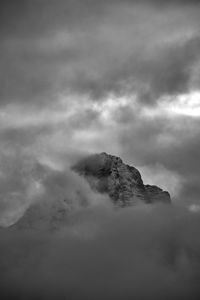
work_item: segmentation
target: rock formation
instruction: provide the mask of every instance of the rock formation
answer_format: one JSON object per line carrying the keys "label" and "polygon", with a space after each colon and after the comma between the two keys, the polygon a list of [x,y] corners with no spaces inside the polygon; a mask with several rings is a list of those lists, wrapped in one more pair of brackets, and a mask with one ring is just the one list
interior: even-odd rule
{"label": "rock formation", "polygon": [[[124,164],[122,160],[118,157],[106,154],[107,153],[102,153],[89,156],[78,162],[72,169],[74,171],[83,177],[89,183],[88,188],[92,190],[109,196],[114,205],[121,207],[136,205],[143,203],[156,203],[160,202],[167,203],[171,203],[170,194],[156,186],[144,185],[140,173],[135,167]],[[62,176],[54,175],[48,184],[48,175],[46,181],[44,178],[42,183],[51,188],[52,195],[40,199],[31,205],[20,219],[9,228],[13,230],[31,229],[36,230],[55,230],[67,224],[70,212],[75,209],[76,205],[81,206],[87,205],[87,201],[81,201],[82,196],[79,190],[73,197],[69,192],[69,178],[66,179],[66,189],[65,194],[63,189],[59,190],[59,182],[63,183]],[[42,173],[47,174],[48,170],[39,168]]]}
{"label": "rock formation", "polygon": [[92,189],[96,190],[102,193],[107,193],[114,203],[120,206],[127,206],[141,203],[141,201],[147,203],[155,203],[160,202],[167,203],[171,203],[171,201],[169,193],[156,186],[144,185],[140,173],[135,167],[124,164],[121,158],[114,156],[106,154],[108,153],[102,152],[104,153],[92,155],[79,161],[72,169],[77,172],[81,175],[84,176],[89,183]]}

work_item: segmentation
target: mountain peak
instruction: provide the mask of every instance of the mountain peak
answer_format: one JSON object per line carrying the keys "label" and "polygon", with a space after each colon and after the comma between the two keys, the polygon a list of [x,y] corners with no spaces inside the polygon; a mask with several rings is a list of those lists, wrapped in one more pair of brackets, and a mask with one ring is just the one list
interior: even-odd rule
{"label": "mountain peak", "polygon": [[[154,185],[144,185],[140,172],[135,167],[124,164],[121,158],[102,152],[103,153],[91,155],[80,160],[72,169],[86,180],[92,190],[109,196],[112,202],[118,207],[123,207],[136,205],[144,203],[171,203],[171,201],[169,193]],[[53,192],[54,189],[56,192],[52,194],[52,197],[45,198],[32,204],[21,218],[16,223],[11,226],[11,230],[16,229],[51,230],[55,230],[67,222],[67,217],[72,209],[76,209],[76,201],[79,201],[79,196],[76,191],[73,197],[66,198],[66,194],[60,194],[59,189],[56,188],[56,181],[60,181],[59,174],[54,174],[55,183],[55,187],[53,187],[54,181],[51,182]],[[67,189],[68,179],[65,183]],[[45,170],[41,169],[42,174]]]}
{"label": "mountain peak", "polygon": [[135,167],[124,164],[121,158],[119,157],[108,154],[105,152],[98,154],[94,154],[87,157],[79,161],[72,169],[77,172],[81,175],[84,176],[89,183],[92,189],[96,190],[101,193],[107,193],[114,203],[120,206],[127,206],[142,203],[140,202],[149,203],[155,203],[160,202],[167,203],[171,203],[171,201],[169,193],[156,186],[144,185],[140,172]]}

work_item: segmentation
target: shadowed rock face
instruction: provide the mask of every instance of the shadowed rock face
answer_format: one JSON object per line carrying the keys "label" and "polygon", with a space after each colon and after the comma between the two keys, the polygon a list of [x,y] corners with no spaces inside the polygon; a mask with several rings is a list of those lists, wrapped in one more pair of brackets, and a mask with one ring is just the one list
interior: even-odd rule
{"label": "shadowed rock face", "polygon": [[[114,204],[120,207],[136,205],[143,203],[156,203],[160,202],[167,203],[171,203],[170,194],[156,186],[144,185],[139,171],[135,167],[124,164],[122,160],[118,157],[106,154],[107,153],[102,153],[89,156],[78,162],[72,169],[86,179],[92,190],[109,195]],[[87,205],[87,201],[80,203],[79,195],[71,197],[69,194],[65,195],[61,193],[59,187],[60,177],[54,177],[57,184],[55,188],[54,183],[54,179],[48,186],[52,185],[52,196],[33,203],[19,220],[9,228],[13,230],[31,229],[36,230],[55,230],[61,227],[62,224],[66,225],[70,211],[76,209],[76,205]],[[48,170],[40,168],[41,173],[46,173]]]}
{"label": "shadowed rock face", "polygon": [[139,171],[135,167],[124,164],[122,160],[118,157],[106,154],[104,151],[103,153],[99,154],[92,155],[80,161],[74,166],[71,168],[75,171],[86,178],[90,185],[92,189],[96,190],[102,193],[107,193],[113,201],[115,203],[120,206],[126,206],[131,205],[138,204],[142,202],[149,203],[155,203],[160,202],[167,203],[171,203],[170,194],[156,186],[144,185]]}

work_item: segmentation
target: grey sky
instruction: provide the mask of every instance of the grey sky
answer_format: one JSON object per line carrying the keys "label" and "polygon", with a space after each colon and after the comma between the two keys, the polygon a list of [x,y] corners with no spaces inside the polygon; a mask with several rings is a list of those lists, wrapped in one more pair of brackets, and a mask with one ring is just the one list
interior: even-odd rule
{"label": "grey sky", "polygon": [[[27,209],[31,207],[21,222],[36,222],[40,231],[33,232],[5,230],[0,229],[0,294],[10,299],[67,299],[140,299],[199,299],[199,227],[200,123],[200,3],[196,0],[107,0],[2,0],[0,6],[0,225],[11,225],[20,218]],[[145,183],[155,184],[170,192],[173,205],[168,207],[146,205],[114,211],[108,198],[92,191],[84,179],[68,168],[84,155],[103,151],[120,156],[125,162],[140,169]],[[43,229],[64,200],[69,202],[69,211],[72,207],[59,231],[50,235]]]}
{"label": "grey sky", "polygon": [[[14,175],[15,165],[21,164],[18,169],[24,169],[24,157],[32,157],[33,161],[44,163],[59,169],[75,160],[82,154],[104,151],[121,156],[126,161],[145,171],[144,175],[147,181],[158,179],[160,170],[166,174],[159,184],[174,194],[174,198],[191,203],[199,201],[199,144],[200,90],[200,23],[199,18],[200,6],[198,1],[103,1],[31,1],[1,1],[0,18],[0,64],[1,68],[0,87],[0,140],[1,144],[0,157],[2,180],[5,187],[13,187],[13,192],[24,193],[23,184],[12,184],[13,178],[12,171],[5,166],[12,161]],[[171,180],[167,180],[167,174],[173,174],[172,178],[176,178],[177,190],[171,189]],[[4,188],[2,200],[7,192],[9,198],[11,191]],[[178,105],[178,113],[173,108]]]}

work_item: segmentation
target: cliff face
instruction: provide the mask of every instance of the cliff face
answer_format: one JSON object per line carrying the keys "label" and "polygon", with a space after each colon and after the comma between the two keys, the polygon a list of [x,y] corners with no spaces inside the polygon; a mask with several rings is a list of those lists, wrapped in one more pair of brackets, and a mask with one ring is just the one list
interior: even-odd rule
{"label": "cliff face", "polygon": [[107,154],[103,152],[104,153],[92,155],[82,160],[75,165],[72,169],[79,173],[81,175],[85,177],[89,183],[92,189],[96,190],[99,192],[108,194],[114,203],[120,206],[127,206],[141,203],[141,201],[147,203],[157,203],[155,202],[171,203],[170,194],[156,186],[144,185],[139,171],[135,167],[124,164],[122,160],[118,157]]}

